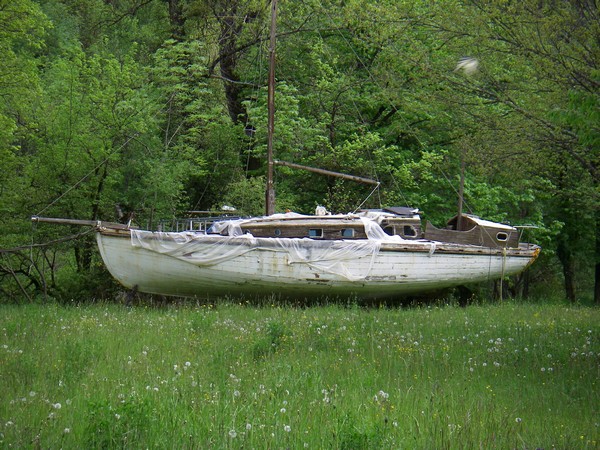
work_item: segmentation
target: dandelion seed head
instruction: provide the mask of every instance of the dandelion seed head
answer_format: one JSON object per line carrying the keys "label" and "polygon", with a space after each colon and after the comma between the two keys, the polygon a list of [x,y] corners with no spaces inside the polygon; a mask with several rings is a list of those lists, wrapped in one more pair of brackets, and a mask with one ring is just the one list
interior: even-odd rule
{"label": "dandelion seed head", "polygon": [[291,427],[289,425],[285,425],[284,427],[284,431],[289,432],[287,433],[291,432]]}
{"label": "dandelion seed head", "polygon": [[228,433],[229,436],[233,439],[237,437],[237,433],[236,431],[232,429]]}

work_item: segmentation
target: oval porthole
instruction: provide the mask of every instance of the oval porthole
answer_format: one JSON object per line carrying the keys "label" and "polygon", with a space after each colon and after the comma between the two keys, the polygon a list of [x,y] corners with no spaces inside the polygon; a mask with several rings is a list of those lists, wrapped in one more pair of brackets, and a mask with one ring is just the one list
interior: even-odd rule
{"label": "oval porthole", "polygon": [[354,236],[354,229],[350,228],[345,228],[341,230],[341,233],[342,237],[349,238],[355,237]]}
{"label": "oval porthole", "polygon": [[281,234],[281,230],[279,229],[275,229],[274,233],[276,237],[277,236],[280,236]]}
{"label": "oval porthole", "polygon": [[404,225],[403,230],[403,235],[406,237],[415,237],[417,234],[416,230],[413,226],[409,225]]}
{"label": "oval porthole", "polygon": [[503,242],[508,240],[508,234],[504,232],[499,232],[498,234],[497,232],[496,238],[498,241],[502,241]]}

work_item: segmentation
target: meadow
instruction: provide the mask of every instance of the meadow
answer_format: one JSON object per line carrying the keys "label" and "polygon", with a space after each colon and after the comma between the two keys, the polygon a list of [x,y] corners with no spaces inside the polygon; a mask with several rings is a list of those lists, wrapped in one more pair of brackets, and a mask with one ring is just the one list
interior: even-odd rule
{"label": "meadow", "polygon": [[366,308],[332,305],[298,308],[282,305],[254,306],[246,304],[191,305],[154,308],[109,304],[0,306],[0,448],[74,448],[283,449],[431,449],[506,448],[583,449],[600,448],[600,309],[556,304],[507,304],[462,307]]}

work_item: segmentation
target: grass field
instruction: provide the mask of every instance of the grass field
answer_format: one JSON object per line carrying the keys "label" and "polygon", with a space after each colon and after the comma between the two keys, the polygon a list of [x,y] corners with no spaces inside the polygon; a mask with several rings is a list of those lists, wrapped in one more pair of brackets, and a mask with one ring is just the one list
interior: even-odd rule
{"label": "grass field", "polygon": [[600,447],[600,310],[594,308],[510,303],[462,308],[453,306],[400,309],[366,309],[331,305],[304,309],[281,306],[258,307],[228,303],[224,305],[150,308],[109,305],[60,306],[51,305],[0,306],[0,448],[173,448],[340,449],[545,448],[572,449]]}

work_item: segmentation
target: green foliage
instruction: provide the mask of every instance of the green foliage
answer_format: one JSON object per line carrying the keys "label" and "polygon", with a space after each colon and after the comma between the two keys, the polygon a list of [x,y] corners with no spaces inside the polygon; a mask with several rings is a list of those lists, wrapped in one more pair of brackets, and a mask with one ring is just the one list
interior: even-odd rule
{"label": "green foliage", "polygon": [[[276,76],[275,158],[379,180],[381,190],[283,167],[276,167],[277,211],[312,212],[317,204],[339,213],[366,207],[408,205],[419,208],[438,226],[455,214],[461,161],[465,162],[465,210],[488,219],[540,227],[531,236],[545,246],[540,263],[552,274],[562,273],[556,267],[576,260],[575,279],[587,290],[599,254],[589,243],[598,239],[599,103],[598,99],[599,13],[585,2],[494,1],[470,2],[289,0],[279,5]],[[32,239],[27,217],[35,213],[74,218],[133,221],[142,226],[192,210],[208,210],[231,204],[242,214],[263,214],[267,116],[266,103],[269,9],[262,1],[205,2],[41,0],[4,1],[0,5],[0,217],[5,227],[0,242],[3,248],[21,247]],[[90,239],[63,246],[5,254],[0,261],[0,292],[13,296],[61,295],[95,279],[98,258]],[[479,59],[479,70],[471,74],[453,70],[462,55]],[[38,242],[63,237],[65,231],[41,227],[33,235]],[[110,292],[112,286],[97,285],[92,292]],[[565,258],[557,260],[559,241]]]}
{"label": "green foliage", "polygon": [[243,216],[259,216],[264,214],[264,203],[266,182],[263,178],[257,177],[251,178],[241,177],[236,181],[230,182],[227,186],[227,190],[222,193],[221,203],[215,204],[212,209],[216,211],[221,210],[223,206],[230,206],[236,208],[236,214]]}

